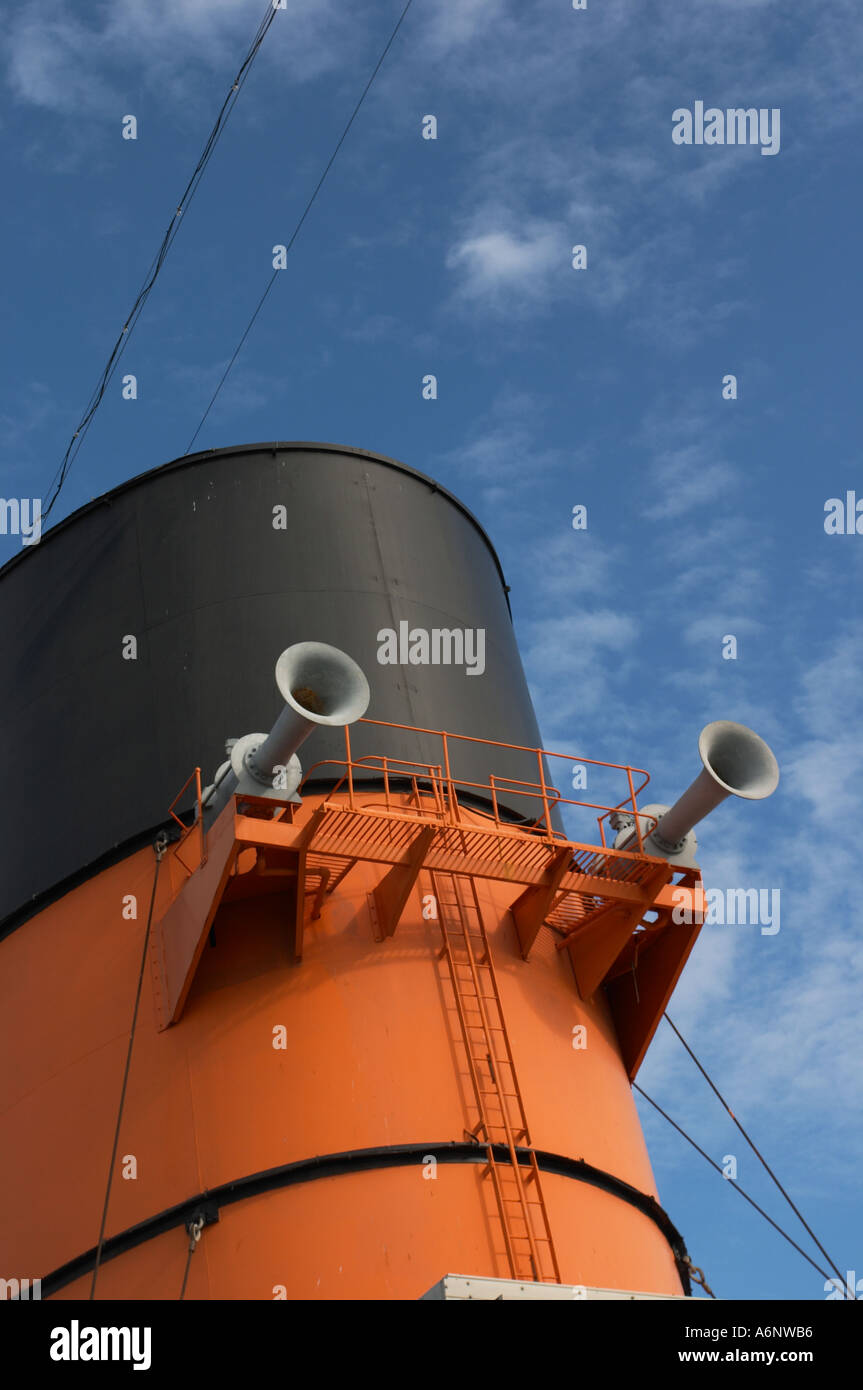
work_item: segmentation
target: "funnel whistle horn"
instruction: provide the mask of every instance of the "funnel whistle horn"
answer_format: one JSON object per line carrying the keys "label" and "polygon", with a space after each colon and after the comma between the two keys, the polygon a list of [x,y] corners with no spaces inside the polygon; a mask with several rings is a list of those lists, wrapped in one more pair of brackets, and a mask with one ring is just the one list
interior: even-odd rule
{"label": "funnel whistle horn", "polygon": [[343,727],[362,717],[370,702],[370,689],[363,671],[347,654],[332,646],[318,642],[302,642],[282,651],[275,668],[276,682],[285,704],[269,734],[249,734],[235,741],[230,749],[230,764],[221,769],[222,775],[204,797],[208,815],[218,814],[233,794],[244,792],[251,796],[271,796],[282,799],[294,798],[302,776],[297,749],[317,726]]}
{"label": "funnel whistle horn", "polygon": [[270,733],[259,747],[246,755],[246,768],[252,776],[265,783],[270,783],[276,767],[285,765],[316,726],[340,727],[352,723],[364,714],[370,699],[368,681],[358,665],[339,649],[322,643],[306,642],[289,647],[279,657],[275,667],[276,682],[286,704]]}
{"label": "funnel whistle horn", "polygon": [[[700,734],[698,747],[703,765],[702,771],[671,808],[657,805],[643,808],[640,812],[645,853],[687,864],[694,864],[693,855],[697,844],[691,829],[730,795],[752,800],[764,799],[775,791],[780,775],[777,761],[768,744],[748,727],[731,721],[720,720],[707,724]],[[615,849],[638,848],[631,814],[615,841]],[[648,833],[654,817],[657,822],[654,829]]]}

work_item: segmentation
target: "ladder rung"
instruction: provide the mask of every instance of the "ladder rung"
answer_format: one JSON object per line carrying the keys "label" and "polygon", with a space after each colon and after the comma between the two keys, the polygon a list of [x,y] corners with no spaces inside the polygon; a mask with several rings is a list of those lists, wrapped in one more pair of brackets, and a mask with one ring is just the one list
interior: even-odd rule
{"label": "ladder rung", "polygon": [[[495,995],[478,992],[471,987],[470,994],[471,1000],[479,1001],[500,1008],[498,999]],[[457,980],[459,986],[472,982]]]}

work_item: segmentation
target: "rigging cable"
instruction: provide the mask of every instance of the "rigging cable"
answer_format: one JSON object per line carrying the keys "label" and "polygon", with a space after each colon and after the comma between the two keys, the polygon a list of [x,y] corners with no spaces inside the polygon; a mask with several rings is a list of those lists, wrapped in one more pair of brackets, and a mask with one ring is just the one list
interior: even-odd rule
{"label": "rigging cable", "polygon": [[[752,1199],[735,1180],[731,1186],[783,1236],[816,1270],[821,1275],[831,1283],[836,1283],[823,1269]],[[721,1176],[725,1176],[721,1167],[633,1080],[632,1087],[682,1135]]]}
{"label": "rigging cable", "polygon": [[690,1047],[666,1012],[664,1017],[700,1071],[746,1141],[792,1209],[817,1247],[841,1282],[843,1277],[837,1266],[805,1220],[801,1213],[735,1115]]}
{"label": "rigging cable", "polygon": [[127,344],[139,316],[161,270],[180,224],[180,219],[191,203],[208,163],[221,136],[255,59],[277,11],[270,0],[265,17],[261,22],[250,47],[235,77],[193,172],[181,197],[155,257],[151,264],[98,383],[91,396],[86,410],[68,445],[62,460],[48,488],[48,493],[52,493],[42,520],[50,514],[84,438]]}
{"label": "rigging cable", "polygon": [[143,981],[149,946],[152,920],[161,863],[167,847],[168,840],[164,830],[157,837],[153,847],[156,855],[156,866],[153,880],[136,993],[126,1060],[107,1182],[89,1297],[92,1302],[95,1295],[95,1288],[101,1260],[107,1216],[126,1094]]}
{"label": "rigging cable", "polygon": [[[358,114],[414,0],[408,0],[353,111],[318,182],[301,215],[285,248],[285,257],[289,253]],[[206,408],[202,417],[184,452],[184,457],[190,452],[267,298],[280,272],[275,268],[263,293]]]}

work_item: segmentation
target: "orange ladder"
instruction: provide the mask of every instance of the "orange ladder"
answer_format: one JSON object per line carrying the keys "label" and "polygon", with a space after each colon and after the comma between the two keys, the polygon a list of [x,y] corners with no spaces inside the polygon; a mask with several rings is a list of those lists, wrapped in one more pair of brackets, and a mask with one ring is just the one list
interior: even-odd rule
{"label": "orange ladder", "polygon": [[[440,957],[447,962],[479,1118],[470,1135],[485,1142],[488,1163],[482,1176],[491,1178],[512,1278],[561,1283],[560,1274],[541,1186],[540,1175],[532,1145],[474,879],[470,876],[430,870],[443,941]],[[499,1161],[494,1154],[493,1145],[506,1146],[510,1161]],[[529,1150],[529,1163],[522,1165],[517,1148]]]}

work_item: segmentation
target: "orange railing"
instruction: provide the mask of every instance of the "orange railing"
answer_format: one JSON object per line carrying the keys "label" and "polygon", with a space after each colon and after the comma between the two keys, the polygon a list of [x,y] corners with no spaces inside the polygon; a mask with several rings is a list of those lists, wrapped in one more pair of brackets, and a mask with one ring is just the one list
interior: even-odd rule
{"label": "orange railing", "polygon": [[[189,874],[205,863],[207,858],[206,837],[202,816],[202,802],[201,769],[197,766],[186,780],[172,801],[168,809],[170,816],[183,831],[174,854]],[[195,783],[196,803],[196,813],[193,822],[188,826],[173,812],[175,807],[194,778]],[[199,829],[201,845],[198,866],[189,867],[178,852],[195,828]]]}
{"label": "orange railing", "polygon": [[[599,811],[597,823],[602,848],[608,848],[604,824],[614,812],[633,813],[638,852],[643,852],[642,816],[638,815],[637,798],[649,782],[649,774],[643,769],[494,740],[378,720],[362,719],[357,724],[400,730],[405,733],[440,738],[442,760],[436,763],[403,759],[377,753],[353,757],[350,726],[344,726],[345,758],[319,760],[305,772],[300,791],[323,766],[344,769],[328,794],[327,801],[345,792],[350,809],[362,809],[357,773],[378,772],[384,785],[384,803],[374,802],[374,808],[404,814],[433,815],[443,823],[457,825],[462,823],[459,791],[473,793],[470,810],[477,814],[476,798],[490,802],[490,818],[499,830],[514,823],[501,817],[500,797],[510,795],[538,802],[536,818],[526,818],[527,828],[555,839],[567,839],[552,823],[552,812],[566,806]],[[478,782],[453,775],[450,752],[452,744],[469,744],[532,755],[537,761],[538,782],[490,773],[488,782]],[[625,775],[626,793],[612,805],[564,796],[546,775],[545,760],[555,758],[567,763],[602,768]],[[201,837],[199,865],[207,861],[207,841],[202,816],[201,768],[195,768],[171,803],[169,815],[183,830],[177,850],[197,827]],[[185,825],[173,810],[193,779],[195,783],[196,815],[191,825]],[[416,808],[406,806],[392,783],[409,784]],[[195,869],[180,860],[188,873]],[[274,798],[274,805],[291,803]],[[432,807],[422,802],[431,795]],[[637,787],[633,776],[644,778]]]}
{"label": "orange railing", "polygon": [[[405,812],[404,804],[395,804],[392,781],[408,782],[419,805],[421,794],[431,795],[434,804],[431,813],[449,824],[461,824],[458,789],[480,795],[492,805],[492,818],[497,828],[513,823],[501,820],[499,797],[506,794],[532,799],[541,805],[530,827],[558,839],[567,838],[552,825],[552,812],[559,807],[571,806],[599,811],[597,822],[602,847],[606,847],[605,822],[614,812],[632,812],[639,853],[643,851],[643,838],[636,800],[649,782],[649,774],[643,769],[510,743],[379,720],[360,719],[355,726],[344,726],[345,758],[319,760],[305,772],[300,792],[320,767],[342,767],[344,772],[328,796],[334,797],[345,788],[349,807],[358,809],[356,773],[380,772],[384,790],[384,809]],[[452,743],[477,745],[532,755],[537,761],[538,781],[527,781],[490,772],[488,782],[479,782],[453,775],[450,753]],[[546,775],[545,760],[552,758],[580,766],[586,764],[626,775],[626,793],[612,805],[564,796]],[[418,761],[377,754],[353,757],[351,745],[351,728],[362,725],[394,729],[408,733],[441,739],[441,762]],[[636,787],[633,776],[644,778]]]}

